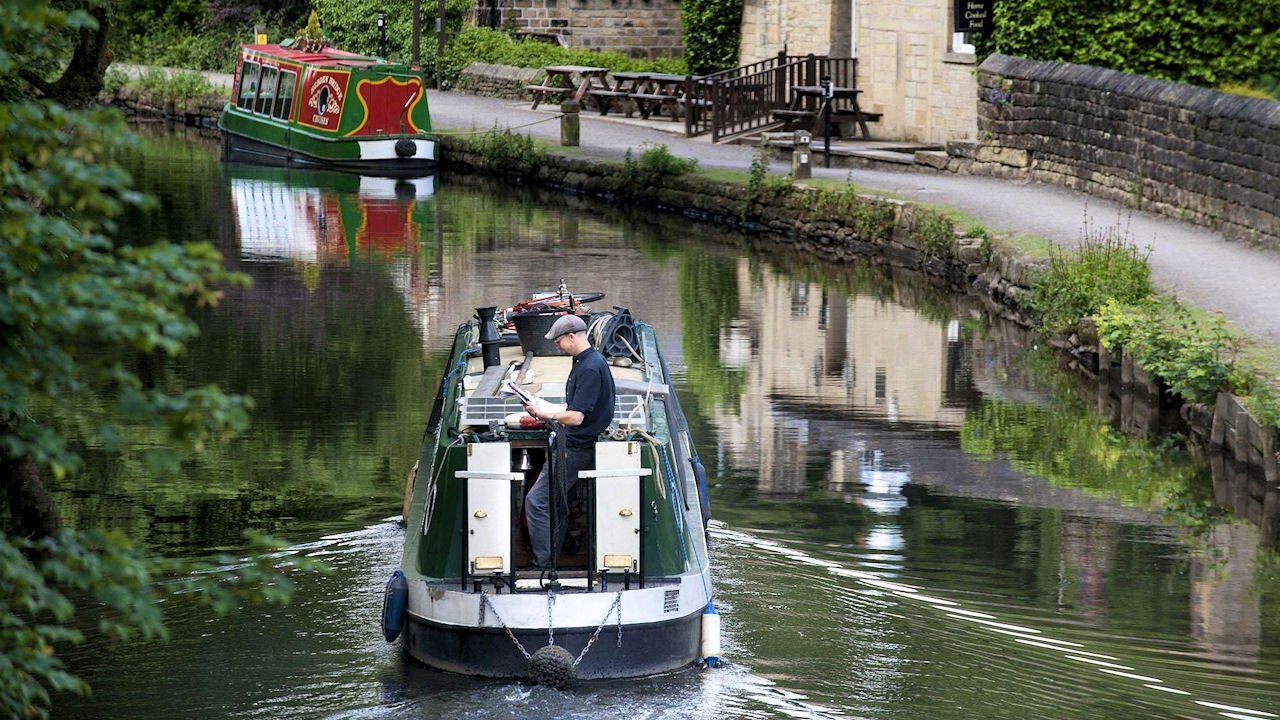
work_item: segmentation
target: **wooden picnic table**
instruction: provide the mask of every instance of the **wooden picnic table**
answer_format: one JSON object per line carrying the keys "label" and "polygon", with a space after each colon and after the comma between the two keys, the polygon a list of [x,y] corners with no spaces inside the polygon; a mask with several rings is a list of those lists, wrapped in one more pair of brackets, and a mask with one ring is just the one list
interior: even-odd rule
{"label": "wooden picnic table", "polygon": [[570,97],[577,102],[581,103],[588,93],[595,89],[607,91],[612,89],[607,82],[608,68],[570,65],[544,67],[546,78],[542,85],[530,85],[525,88],[533,94],[533,102],[532,109],[536,109],[546,95],[556,96],[563,100]]}
{"label": "wooden picnic table", "polygon": [[[791,98],[787,109],[773,111],[773,117],[785,121],[785,126],[788,130],[792,122],[800,121],[811,122],[814,135],[819,134],[822,130],[824,103],[828,102],[820,85],[792,86],[791,91]],[[832,86],[830,90],[830,106],[832,123],[843,136],[840,123],[855,122],[859,127],[862,139],[869,139],[868,121],[879,121],[883,114],[863,111],[857,104],[861,89]]]}
{"label": "wooden picnic table", "polygon": [[641,91],[652,73],[640,72],[619,71],[610,73],[609,77],[612,81],[612,86],[605,89],[593,89],[589,91],[590,96],[594,99],[601,115],[607,115],[612,108],[615,102],[622,106],[627,117],[631,117],[635,103],[631,96]]}
{"label": "wooden picnic table", "polygon": [[643,81],[631,95],[642,117],[647,119],[654,114],[661,114],[664,109],[672,120],[679,118],[679,113],[686,95],[686,83],[693,76],[663,73],[652,73]]}

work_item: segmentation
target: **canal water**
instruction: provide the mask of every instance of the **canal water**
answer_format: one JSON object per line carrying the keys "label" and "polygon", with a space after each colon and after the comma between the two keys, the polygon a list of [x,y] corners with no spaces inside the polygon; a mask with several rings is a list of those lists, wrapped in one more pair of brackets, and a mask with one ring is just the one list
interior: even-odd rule
{"label": "canal water", "polygon": [[[136,459],[89,456],[89,474],[59,494],[69,522],[124,529],[153,552],[192,556],[237,550],[244,529],[267,531],[292,542],[292,553],[325,559],[332,574],[302,577],[289,607],[247,607],[222,618],[177,601],[167,603],[168,641],[145,643],[91,642],[66,654],[94,689],[91,699],[59,697],[55,718],[931,718],[1274,718],[1280,716],[1280,566],[1267,533],[1216,502],[1208,464],[1186,456],[1175,439],[1132,439],[1100,419],[1093,396],[1021,332],[915,278],[875,266],[831,268],[687,220],[629,214],[603,204],[447,176],[411,183],[222,165],[213,140],[180,131],[152,133],[127,163],[159,206],[124,223],[130,239],[210,240],[253,287],[230,290],[219,308],[200,315],[203,334],[184,357],[148,370],[161,385],[213,383],[255,399],[254,428],[242,438],[186,463],[181,478],[155,476]],[[505,304],[563,281],[576,291],[601,291],[656,327],[711,478],[713,556],[727,667],[556,690],[515,682],[467,679],[411,665],[379,635],[382,584],[398,563],[403,531],[394,521],[454,329],[479,305]]]}

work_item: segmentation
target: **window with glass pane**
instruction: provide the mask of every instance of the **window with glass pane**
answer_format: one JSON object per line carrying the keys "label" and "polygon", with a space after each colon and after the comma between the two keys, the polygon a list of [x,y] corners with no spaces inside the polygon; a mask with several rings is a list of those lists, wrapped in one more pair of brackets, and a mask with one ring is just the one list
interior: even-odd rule
{"label": "window with glass pane", "polygon": [[289,119],[291,112],[296,82],[296,73],[286,70],[280,70],[279,87],[274,108],[272,115],[277,118],[285,120]]}
{"label": "window with glass pane", "polygon": [[258,63],[246,61],[243,65],[240,88],[237,105],[245,109],[252,110],[255,97],[257,93],[260,67]]}
{"label": "window with glass pane", "polygon": [[265,114],[270,112],[275,96],[278,69],[273,67],[264,67],[262,73],[262,80],[257,102],[256,112]]}

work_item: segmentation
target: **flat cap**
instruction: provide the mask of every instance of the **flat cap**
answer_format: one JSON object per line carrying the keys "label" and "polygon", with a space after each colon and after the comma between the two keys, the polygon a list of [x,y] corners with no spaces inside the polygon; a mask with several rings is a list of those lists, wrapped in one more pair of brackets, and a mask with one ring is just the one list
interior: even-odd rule
{"label": "flat cap", "polygon": [[586,325],[582,318],[576,315],[564,315],[555,321],[547,334],[544,337],[549,340],[555,339],[562,335],[586,330]]}

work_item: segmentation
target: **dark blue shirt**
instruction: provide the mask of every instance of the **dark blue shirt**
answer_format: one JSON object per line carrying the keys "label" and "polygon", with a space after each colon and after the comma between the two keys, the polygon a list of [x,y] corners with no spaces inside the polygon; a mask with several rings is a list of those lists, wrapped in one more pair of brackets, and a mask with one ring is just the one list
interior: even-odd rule
{"label": "dark blue shirt", "polygon": [[566,431],[566,440],[569,447],[579,448],[590,447],[600,433],[607,429],[614,416],[615,396],[615,387],[612,375],[604,358],[595,348],[589,347],[573,358],[573,365],[566,384],[566,409],[582,412],[584,419],[580,425],[568,427]]}

